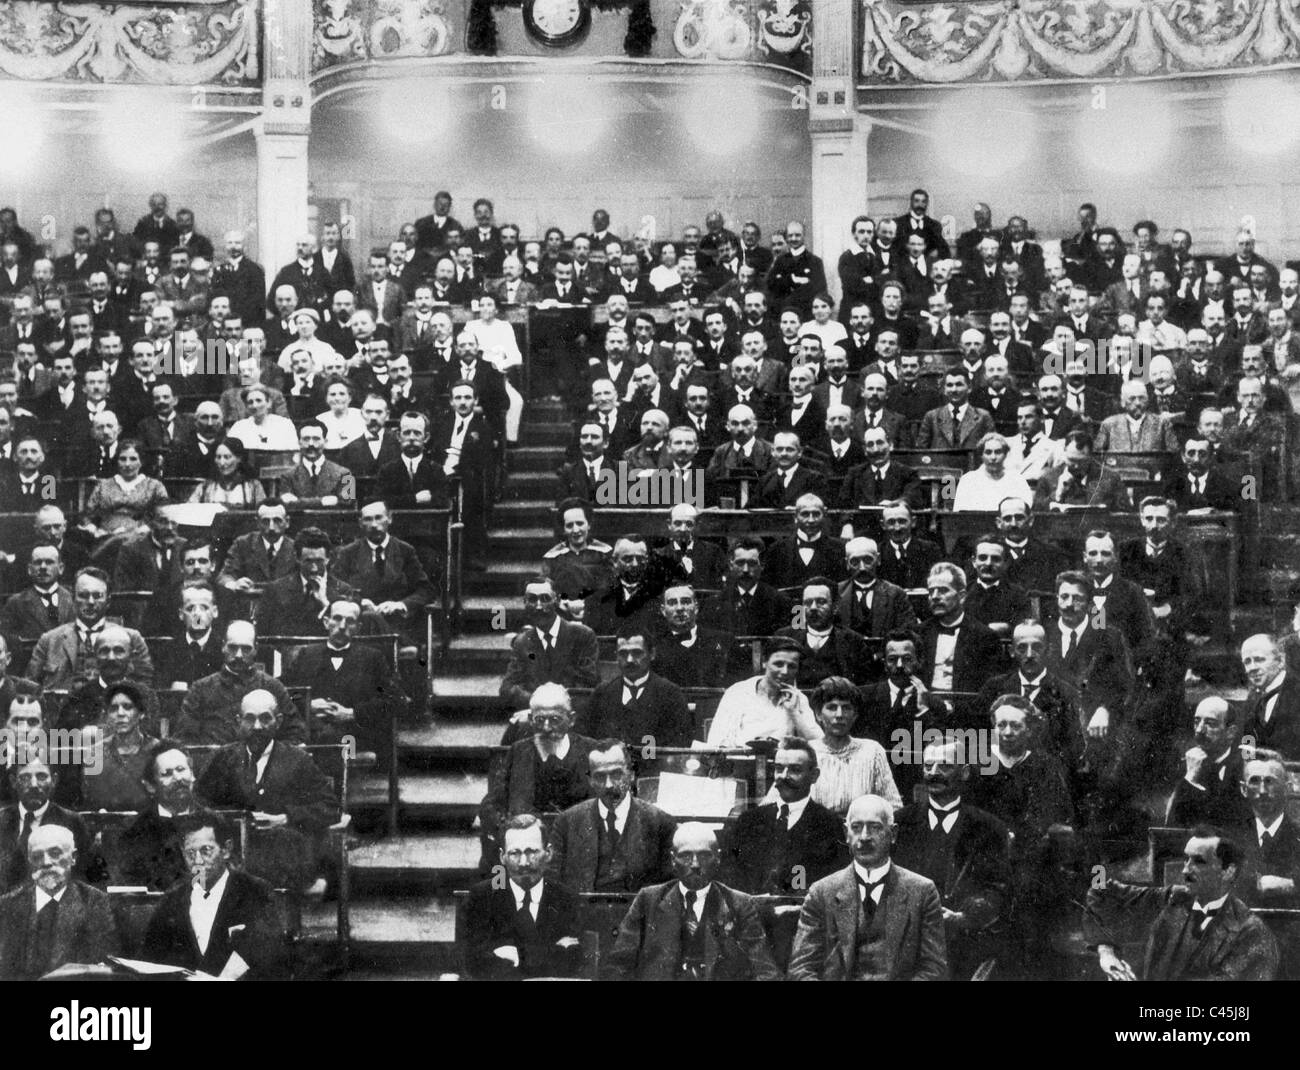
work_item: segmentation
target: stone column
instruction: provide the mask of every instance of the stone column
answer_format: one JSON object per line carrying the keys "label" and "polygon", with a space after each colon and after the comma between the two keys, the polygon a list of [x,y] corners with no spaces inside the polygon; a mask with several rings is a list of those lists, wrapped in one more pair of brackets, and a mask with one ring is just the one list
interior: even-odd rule
{"label": "stone column", "polygon": [[812,155],[811,168],[812,179],[809,242],[814,252],[824,260],[832,293],[839,298],[839,283],[834,269],[840,255],[850,244],[850,225],[853,218],[867,210],[867,142],[871,122],[857,113],[855,104],[853,46],[858,6],[853,0],[825,0],[816,4],[813,28],[813,84],[810,91],[809,116]]}
{"label": "stone column", "polygon": [[269,278],[294,256],[296,238],[307,230],[309,185],[308,148],[311,120],[311,93],[308,83],[312,35],[312,0],[265,0],[263,8],[266,73],[263,95],[263,113],[256,137],[258,161],[258,258]]}

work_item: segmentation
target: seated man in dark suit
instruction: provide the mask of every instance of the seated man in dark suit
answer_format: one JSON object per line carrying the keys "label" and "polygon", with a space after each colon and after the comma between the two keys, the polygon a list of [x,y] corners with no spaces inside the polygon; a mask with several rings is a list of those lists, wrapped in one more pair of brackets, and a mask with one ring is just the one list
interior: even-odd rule
{"label": "seated man in dark suit", "polygon": [[1242,505],[1242,482],[1227,473],[1222,465],[1210,465],[1210,441],[1194,433],[1183,443],[1181,471],[1177,474],[1171,473],[1161,489],[1162,496],[1174,502],[1181,511],[1194,515],[1198,512],[1215,510],[1238,511]]}
{"label": "seated man in dark suit", "polygon": [[145,960],[181,967],[228,979],[267,979],[282,975],[285,957],[284,939],[276,920],[269,884],[230,865],[235,835],[223,817],[211,812],[197,812],[178,819],[177,825],[192,880],[178,883],[163,897],[149,923],[140,954]]}
{"label": "seated man in dark suit", "polygon": [[825,489],[822,475],[803,462],[803,452],[799,435],[791,431],[780,431],[774,436],[772,444],[772,466],[758,483],[757,492],[751,504],[760,508],[791,508],[802,495],[811,493],[824,497]]}
{"label": "seated man in dark suit", "polygon": [[[94,850],[91,838],[77,812],[70,808],[77,802],[59,791],[62,781],[80,779],[67,774],[82,772],[79,768],[56,764],[60,758],[65,759],[70,755],[50,755],[44,744],[44,737],[37,737],[32,743],[20,743],[3,758],[7,768],[6,797],[15,801],[0,810],[0,883],[5,891],[20,884],[29,876],[27,850],[30,835],[35,828],[59,825],[72,833],[77,851],[76,877],[91,883],[102,884],[106,877],[102,860]],[[56,793],[67,802],[67,806],[52,801]],[[28,704],[28,709],[39,713],[39,707]]]}
{"label": "seated man in dark suit", "polygon": [[107,859],[112,879],[127,886],[143,886],[152,891],[165,891],[190,875],[184,855],[181,835],[176,826],[176,819],[202,808],[194,793],[195,778],[190,758],[176,740],[161,740],[148,750],[141,783],[152,801],[123,831],[118,843],[118,857]]}
{"label": "seated man in dark suit", "polygon": [[332,571],[339,582],[356,590],[361,597],[363,609],[376,613],[385,620],[385,629],[403,634],[408,642],[422,642],[425,634],[424,609],[436,596],[435,589],[415,548],[411,544],[391,535],[392,511],[383,499],[365,502],[360,513],[360,522],[364,535],[339,549],[335,554]]}
{"label": "seated man in dark suit", "polygon": [[973,617],[1004,635],[1018,622],[1032,615],[1028,592],[1022,587],[1007,580],[1009,551],[1001,536],[988,534],[977,537],[972,558],[973,584],[968,584],[966,607]]}
{"label": "seated man in dark suit", "polygon": [[259,504],[257,510],[258,531],[238,536],[230,544],[217,582],[228,590],[247,593],[296,572],[296,557],[294,540],[285,534],[288,527],[287,507],[277,498],[270,498]]}
{"label": "seated man in dark suit", "polygon": [[241,702],[246,695],[255,690],[268,690],[276,697],[281,727],[281,739],[290,742],[306,742],[306,728],[290,695],[280,680],[264,672],[256,663],[257,635],[253,625],[246,621],[233,621],[226,626],[222,670],[194,681],[184,698],[178,718],[172,727],[177,738],[187,743],[229,743],[237,739]]}
{"label": "seated man in dark suit", "polygon": [[517,708],[526,708],[538,686],[551,681],[567,688],[591,688],[598,683],[598,647],[595,634],[588,626],[562,619],[558,613],[559,604],[554,582],[547,576],[529,579],[524,592],[524,626],[511,642],[511,657],[500,686],[499,694]]}
{"label": "seated man in dark suit", "polygon": [[1082,930],[1088,947],[1096,947],[1101,970],[1111,980],[1137,980],[1137,973],[1119,955],[1122,929],[1131,927],[1135,916],[1150,926],[1146,940],[1143,979],[1149,981],[1205,980],[1273,980],[1280,964],[1277,941],[1263,921],[1252,914],[1235,892],[1247,860],[1240,846],[1213,827],[1194,827],[1184,849],[1183,883],[1169,887],[1128,885],[1112,879],[1088,890]]}
{"label": "seated man in dark suit", "polygon": [[329,780],[304,750],[276,739],[280,723],[276,695],[260,689],[248,692],[240,702],[237,741],[226,745],[215,753],[199,779],[197,789],[200,795],[215,808],[247,810],[258,828],[272,830],[280,844],[301,845],[304,855],[338,816],[338,807]]}
{"label": "seated man in dark suit", "polygon": [[25,571],[32,585],[7,598],[0,616],[0,633],[12,639],[35,640],[48,630],[73,621],[75,616],[72,591],[60,583],[63,572],[63,561],[59,550],[52,545],[38,544],[31,549]]}
{"label": "seated man in dark suit", "polygon": [[879,568],[880,576],[906,590],[925,588],[931,567],[943,558],[938,545],[914,535],[914,522],[911,507],[903,500],[886,500],[881,502],[881,526],[888,537],[880,547],[881,554]]}
{"label": "seated man in dark suit", "polygon": [[527,725],[520,725],[520,736],[505,755],[496,756],[489,771],[488,790],[479,808],[480,834],[483,848],[482,867],[485,872],[493,865],[501,846],[500,831],[507,819],[522,813],[557,814],[590,797],[589,754],[597,741],[574,731],[574,713],[567,689],[556,683],[543,683],[534,692],[529,702]]}
{"label": "seated man in dark suit", "polygon": [[811,798],[812,789],[820,774],[816,750],[804,739],[788,738],[782,741],[775,755],[773,786],[779,800],[766,802],[742,813],[726,837],[723,852],[724,872],[735,887],[753,894],[794,895],[845,865],[848,859],[841,822],[831,811]]}
{"label": "seated man in dark suit", "polygon": [[[741,536],[733,541],[730,548],[728,582],[719,594],[705,602],[700,611],[700,619],[707,625],[731,636],[770,636],[793,620],[791,601],[776,588],[762,579],[764,546],[762,540],[754,536]],[[747,644],[732,644],[726,671],[729,677],[742,678],[752,674],[751,647]]]}
{"label": "seated man in dark suit", "polygon": [[1171,827],[1189,828],[1205,822],[1226,828],[1243,828],[1250,824],[1250,804],[1242,795],[1243,762],[1238,743],[1240,728],[1237,711],[1233,705],[1219,696],[1209,696],[1198,704],[1193,716],[1193,745],[1185,753],[1185,773],[1175,786],[1170,800],[1165,823]]}
{"label": "seated man in dark suit", "polygon": [[54,823],[45,823],[32,829],[24,845],[24,871],[31,878],[0,899],[0,980],[34,980],[67,964],[96,964],[119,950],[114,919],[107,895],[73,876],[79,853],[71,830]]}
{"label": "seated man in dark suit", "polygon": [[1271,636],[1262,633],[1248,637],[1241,645],[1241,660],[1251,692],[1244,723],[1243,735],[1252,738],[1257,746],[1279,751],[1286,761],[1300,760],[1300,681],[1287,670],[1279,644]]}
{"label": "seated man in dark suit", "polygon": [[943,912],[939,892],[931,880],[893,863],[891,857],[896,834],[892,804],[877,795],[864,795],[850,804],[845,823],[853,864],[812,884],[802,907],[788,975],[792,980],[946,980],[949,974]]}
{"label": "seated man in dark suit", "polygon": [[337,457],[338,463],[348,470],[357,478],[376,476],[383,466],[400,459],[401,449],[396,435],[386,429],[389,416],[389,406],[387,400],[377,392],[366,396],[361,406],[361,412],[365,425],[365,433],[344,446]]}
{"label": "seated man in dark suit", "polygon": [[335,575],[330,565],[331,539],[319,528],[309,527],[299,532],[294,548],[297,565],[296,572],[266,584],[257,607],[258,631],[264,635],[291,636],[324,636],[326,632],[325,620],[330,604],[341,598],[359,599],[359,592]]}
{"label": "seated man in dark suit", "polygon": [[[1203,602],[1198,563],[1194,560],[1191,548],[1171,530],[1176,519],[1176,507],[1168,499],[1149,495],[1141,501],[1138,511],[1145,537],[1127,541],[1119,549],[1119,563],[1122,576],[1141,587],[1156,620],[1164,630],[1181,637],[1190,613]],[[1226,609],[1221,612],[1226,625]]]}
{"label": "seated man in dark suit", "polygon": [[774,634],[794,639],[804,650],[799,664],[798,683],[800,687],[813,687],[827,676],[843,676],[858,684],[864,683],[874,667],[870,647],[860,634],[837,623],[837,585],[827,577],[813,577],[803,586],[797,624],[781,628]]}
{"label": "seated man in dark suit", "polygon": [[669,540],[656,548],[653,553],[665,577],[685,582],[697,587],[716,588],[723,582],[725,567],[723,552],[712,543],[695,537],[699,509],[688,503],[673,505],[668,518]]}
{"label": "seated man in dark suit", "polygon": [[898,832],[893,856],[909,869],[933,881],[941,896],[950,962],[955,980],[968,980],[980,964],[995,956],[1005,957],[1006,945],[1013,936],[1006,931],[1011,908],[1013,877],[1007,829],[999,819],[973,803],[970,780],[979,780],[979,770],[972,772],[980,758],[958,742],[927,745],[923,753],[923,773],[927,796],[925,804],[905,806],[896,816]]}
{"label": "seated man in dark suit", "polygon": [[882,637],[900,628],[916,628],[917,620],[906,592],[899,586],[877,576],[881,550],[873,539],[858,536],[845,544],[845,558],[849,578],[839,584],[837,620],[841,626],[864,636]]}
{"label": "seated man in dark suit", "polygon": [[[884,427],[870,427],[864,431],[864,449],[868,458],[867,462],[852,469],[841,484],[839,507],[848,509],[879,505],[886,501],[899,500],[906,502],[911,509],[922,509],[926,503],[926,492],[915,469],[892,460],[892,447]],[[850,522],[855,534],[859,529],[858,524]]]}
{"label": "seated man in dark suit", "polygon": [[76,679],[69,688],[67,698],[58,714],[57,723],[60,728],[83,728],[104,723],[104,701],[113,685],[125,682],[133,683],[140,692],[144,707],[146,733],[155,731],[158,717],[158,700],[147,680],[132,669],[131,660],[131,633],[119,625],[106,624],[92,639],[96,667],[96,673]]}
{"label": "seated man in dark suit", "polygon": [[1086,432],[1079,430],[1066,433],[1063,449],[1064,461],[1044,470],[1035,487],[1034,507],[1038,510],[1059,509],[1069,506],[1084,506],[1111,511],[1128,511],[1130,507],[1128,491],[1116,473],[1102,467],[1094,458],[1092,441]]}
{"label": "seated man in dark suit", "polygon": [[430,436],[430,423],[428,415],[418,410],[409,410],[401,415],[399,431],[401,458],[380,467],[376,491],[395,508],[403,509],[420,508],[442,508],[447,505],[448,497],[447,479],[442,465],[427,449]]}
{"label": "seated man in dark suit", "polygon": [[678,686],[651,670],[655,656],[656,638],[651,624],[628,624],[620,631],[617,638],[618,676],[596,687],[584,712],[577,717],[576,727],[583,736],[595,739],[618,738],[634,748],[649,746],[688,747],[695,736],[694,726],[684,694]]}
{"label": "seated man in dark suit", "polygon": [[150,519],[148,532],[129,538],[120,548],[114,568],[112,586],[115,591],[152,591],[179,584],[183,565],[182,555],[187,542],[177,534],[178,526],[170,505],[159,502],[154,508]]}
{"label": "seated man in dark suit", "polygon": [[693,822],[677,827],[671,843],[673,880],[640,889],[621,924],[615,944],[608,956],[605,977],[616,980],[779,980],[782,974],[776,966],[755,905],[750,897],[714,880],[721,861],[716,833],[704,824]]}
{"label": "seated man in dark suit", "polygon": [[804,493],[795,502],[795,536],[777,539],[768,551],[765,570],[770,582],[779,588],[800,587],[814,576],[824,576],[836,581],[844,577],[844,541],[825,533],[825,506],[822,498],[814,493]]}
{"label": "seated man in dark suit", "polygon": [[[1092,613],[1096,619],[1096,626],[1114,629],[1125,639],[1129,653],[1136,656],[1152,646],[1155,628],[1153,614],[1142,588],[1117,572],[1118,558],[1114,536],[1107,531],[1094,530],[1087,533],[1084,543],[1084,566],[1092,585]],[[1047,616],[1053,615],[1049,607]]]}
{"label": "seated man in dark suit", "polygon": [[324,426],[314,419],[299,426],[299,462],[289,474],[281,479],[281,501],[292,508],[299,509],[333,508],[343,503],[350,505],[356,500],[355,478],[346,468],[324,457],[326,434]]}
{"label": "seated man in dark suit", "polygon": [[1066,555],[1058,546],[1032,537],[1033,515],[1030,503],[1021,498],[1012,496],[1002,500],[999,504],[995,527],[1006,545],[1008,554],[1006,578],[1028,591],[1047,591],[1052,589],[1056,574],[1066,566]]}
{"label": "seated man in dark suit", "polygon": [[498,874],[472,887],[460,911],[456,943],[463,946],[466,975],[475,980],[517,980],[529,978],[577,977],[580,968],[579,941],[582,931],[580,898],[558,881],[544,877],[550,858],[540,820],[533,813],[519,812],[503,823],[501,845],[495,856],[504,868],[507,880],[502,888]]}
{"label": "seated man in dark suit", "polygon": [[355,642],[362,615],[362,607],[356,600],[337,600],[331,604],[327,624],[329,634],[326,643],[302,648],[289,661],[283,676],[290,686],[303,686],[311,688],[312,741],[316,743],[337,743],[352,739],[359,750],[375,751],[380,768],[386,768],[391,757],[391,720],[405,709],[408,702],[384,652],[378,647]]}
{"label": "seated man in dark suit", "polygon": [[[1008,667],[1001,643],[993,632],[966,610],[967,588],[964,571],[950,562],[940,562],[931,568],[927,584],[929,607],[932,615],[920,627],[921,655],[925,670],[921,675],[929,687],[943,691],[976,692],[991,672],[1002,672]],[[960,721],[967,710],[967,705],[959,703],[955,714]]]}
{"label": "seated man in dark suit", "polygon": [[649,558],[646,537],[634,532],[616,539],[611,559],[613,575],[605,589],[588,596],[583,620],[598,635],[616,635],[626,626],[648,627],[656,613],[657,601],[666,580],[657,562]]}
{"label": "seated man in dark suit", "polygon": [[[1248,882],[1243,888],[1244,897],[1253,905],[1295,908],[1300,900],[1300,831],[1287,813],[1288,773],[1280,756],[1275,751],[1257,750],[1252,760],[1245,762],[1242,772],[1241,789],[1248,803],[1247,833],[1242,835],[1249,861]],[[1295,979],[1297,967],[1295,946],[1283,946],[1288,978]]]}
{"label": "seated man in dark suit", "polygon": [[553,855],[548,874],[575,891],[629,892],[661,881],[670,871],[671,847],[676,821],[661,809],[631,796],[633,778],[630,749],[619,740],[600,740],[589,754],[591,799],[574,805],[561,814],[552,828],[549,845]]}
{"label": "seated man in dark suit", "polygon": [[698,624],[699,605],[695,590],[688,584],[670,581],[661,598],[662,625],[655,642],[654,668],[663,678],[682,688],[707,687],[734,682],[727,674],[725,668],[731,639],[725,632]]}

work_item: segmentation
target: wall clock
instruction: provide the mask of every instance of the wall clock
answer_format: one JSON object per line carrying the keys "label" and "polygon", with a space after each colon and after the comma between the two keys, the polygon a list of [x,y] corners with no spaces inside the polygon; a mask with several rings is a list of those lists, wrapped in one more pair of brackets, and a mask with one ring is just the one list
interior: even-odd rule
{"label": "wall clock", "polygon": [[591,15],[589,0],[525,0],[523,11],[525,27],[531,38],[548,47],[566,47],[584,38],[590,27]]}

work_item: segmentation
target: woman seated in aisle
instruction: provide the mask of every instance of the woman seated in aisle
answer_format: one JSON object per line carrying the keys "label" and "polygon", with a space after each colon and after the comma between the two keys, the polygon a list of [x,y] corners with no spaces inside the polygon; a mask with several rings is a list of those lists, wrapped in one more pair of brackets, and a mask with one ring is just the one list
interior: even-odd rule
{"label": "woman seated in aisle", "polygon": [[328,410],[315,417],[326,430],[325,448],[327,453],[340,450],[346,445],[365,434],[365,423],[360,410],[352,406],[353,395],[351,385],[341,376],[328,381],[325,394]]}
{"label": "woman seated in aisle", "polygon": [[130,534],[141,528],[152,514],[156,504],[169,501],[167,490],[161,482],[142,473],[142,448],[135,439],[122,439],[116,458],[117,473],[113,476],[99,479],[88,502],[82,527],[97,537]]}
{"label": "woman seated in aisle", "polygon": [[231,508],[250,508],[256,506],[267,497],[261,482],[251,474],[248,459],[248,451],[242,442],[236,439],[227,438],[217,445],[213,452],[212,475],[195,488],[188,501],[219,504]]}
{"label": "woman seated in aisle", "polygon": [[850,733],[859,715],[859,690],[849,679],[832,675],[822,680],[809,699],[816,718],[824,733],[822,738],[811,743],[817,753],[820,776],[813,786],[811,798],[843,818],[854,799],[869,794],[885,798],[896,810],[902,807],[903,801],[895,783],[884,747],[874,739],[853,737]]}

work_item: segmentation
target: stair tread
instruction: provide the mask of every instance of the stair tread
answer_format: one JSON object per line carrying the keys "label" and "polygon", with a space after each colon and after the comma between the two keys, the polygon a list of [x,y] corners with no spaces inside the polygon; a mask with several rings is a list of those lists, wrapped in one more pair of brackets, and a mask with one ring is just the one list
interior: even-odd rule
{"label": "stair tread", "polygon": [[481,846],[477,835],[470,833],[431,832],[427,833],[406,833],[396,837],[354,847],[349,853],[349,863],[352,868],[361,870],[476,871],[480,860]]}
{"label": "stair tread", "polygon": [[[402,772],[400,780],[400,793],[402,806],[427,806],[448,805],[477,807],[487,791],[487,775],[437,770],[407,770]],[[386,777],[362,778],[357,786],[358,794],[363,797],[380,796],[382,802],[387,800],[387,781]]]}
{"label": "stair tread", "polygon": [[434,698],[484,697],[498,697],[499,689],[502,676],[498,674],[458,674],[451,676],[434,675],[432,690]]}
{"label": "stair tread", "polygon": [[418,749],[441,748],[451,749],[487,748],[499,746],[504,726],[498,723],[470,722],[466,723],[443,721],[436,724],[403,730],[399,733],[398,746],[404,749]]}
{"label": "stair tread", "polygon": [[360,944],[417,944],[450,943],[455,939],[455,898],[448,896],[405,898],[390,901],[354,902],[351,907],[351,923],[353,942]]}

